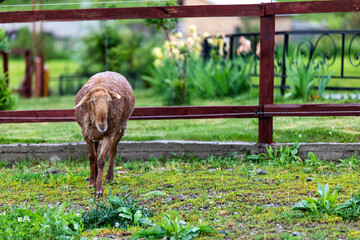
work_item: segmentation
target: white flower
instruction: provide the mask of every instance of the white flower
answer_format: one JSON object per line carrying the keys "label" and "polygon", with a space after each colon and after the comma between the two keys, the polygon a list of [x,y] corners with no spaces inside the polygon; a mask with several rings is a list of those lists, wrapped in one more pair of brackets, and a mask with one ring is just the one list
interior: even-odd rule
{"label": "white flower", "polygon": [[23,220],[20,216],[18,219],[19,222],[22,222]]}
{"label": "white flower", "polygon": [[6,213],[7,212],[2,212],[0,215],[4,215],[5,217]]}
{"label": "white flower", "polygon": [[299,138],[303,137],[302,136],[302,134],[299,134]]}
{"label": "white flower", "polygon": [[80,214],[78,213],[74,214],[79,217],[80,217]]}
{"label": "white flower", "polygon": [[25,216],[23,220],[24,221],[30,221],[30,220],[29,216]]}
{"label": "white flower", "polygon": [[117,228],[120,226],[118,222],[116,222],[115,225],[116,229]]}

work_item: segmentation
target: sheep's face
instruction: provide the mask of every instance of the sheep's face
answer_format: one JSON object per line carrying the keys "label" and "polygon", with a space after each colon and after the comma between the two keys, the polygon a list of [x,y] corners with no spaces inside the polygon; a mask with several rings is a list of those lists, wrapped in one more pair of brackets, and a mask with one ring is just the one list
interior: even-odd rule
{"label": "sheep's face", "polygon": [[97,128],[99,132],[104,132],[107,130],[108,126],[107,120],[108,118],[109,106],[112,99],[110,95],[108,93],[102,92],[96,92],[91,96],[90,101],[90,111],[95,121],[96,128]]}
{"label": "sheep's face", "polygon": [[88,102],[90,113],[94,121],[96,127],[99,132],[105,132],[108,128],[108,122],[107,124],[110,103],[114,98],[118,99],[122,98],[117,94],[107,90],[104,88],[96,88],[91,91],[81,99],[77,106],[74,107],[76,108],[85,102],[85,101]]}

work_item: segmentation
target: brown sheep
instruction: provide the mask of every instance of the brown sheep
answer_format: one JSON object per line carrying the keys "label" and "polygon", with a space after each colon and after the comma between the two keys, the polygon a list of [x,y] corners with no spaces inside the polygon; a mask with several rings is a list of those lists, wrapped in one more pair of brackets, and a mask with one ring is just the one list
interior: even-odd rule
{"label": "brown sheep", "polygon": [[[114,161],[117,151],[117,145],[125,133],[128,120],[134,108],[135,102],[135,98],[131,87],[127,80],[120,74],[113,72],[101,72],[91,77],[88,81],[79,91],[76,97],[75,104],[75,117],[82,130],[83,137],[87,144],[89,152],[90,174],[88,188],[95,187],[95,196],[100,198],[103,194],[103,171],[106,157],[109,152],[109,165],[106,177],[106,183],[113,181],[113,171]],[[100,154],[98,157],[98,147],[100,139],[102,142]]]}

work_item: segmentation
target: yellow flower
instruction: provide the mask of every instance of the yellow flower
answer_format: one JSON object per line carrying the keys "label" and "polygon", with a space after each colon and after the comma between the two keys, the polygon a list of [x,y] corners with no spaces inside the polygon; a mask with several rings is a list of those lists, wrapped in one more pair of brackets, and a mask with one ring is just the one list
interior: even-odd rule
{"label": "yellow flower", "polygon": [[171,45],[171,44],[168,40],[166,41],[165,41],[164,45],[166,49],[170,49]]}
{"label": "yellow flower", "polygon": [[205,32],[202,34],[202,38],[205,38],[210,37],[210,34],[207,32]]}
{"label": "yellow flower", "polygon": [[180,31],[176,33],[175,32],[175,37],[178,38],[182,38],[183,36],[183,35]]}
{"label": "yellow flower", "polygon": [[156,47],[152,50],[152,54],[158,59],[163,59],[162,49],[160,47]]}
{"label": "yellow flower", "polygon": [[193,38],[189,37],[186,39],[186,44],[190,47],[192,47],[193,46],[195,42]]}
{"label": "yellow flower", "polygon": [[195,25],[190,25],[189,28],[190,32],[192,33],[196,32],[197,28]]}
{"label": "yellow flower", "polygon": [[161,59],[156,59],[154,62],[154,66],[159,67],[159,66],[163,66],[163,63]]}

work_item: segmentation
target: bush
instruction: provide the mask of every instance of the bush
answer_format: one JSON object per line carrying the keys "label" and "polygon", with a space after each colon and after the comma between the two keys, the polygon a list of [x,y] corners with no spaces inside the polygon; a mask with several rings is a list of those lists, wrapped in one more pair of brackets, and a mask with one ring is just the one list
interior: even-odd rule
{"label": "bush", "polygon": [[[16,103],[15,101],[15,97],[12,95],[10,90],[6,83],[6,74],[8,73],[0,73],[0,110],[8,110],[13,109]],[[3,29],[0,29],[0,51],[8,52],[9,50],[7,44],[7,38]]]}
{"label": "bush", "polygon": [[13,109],[16,105],[16,97],[13,95],[12,95],[11,91],[7,85],[6,86],[6,81],[5,74],[1,73],[0,74],[0,110],[9,110]]}
{"label": "bush", "polygon": [[[44,36],[44,51],[45,57],[48,61],[50,59],[69,58],[69,53],[68,53],[62,49],[57,48],[58,44],[55,44],[60,41],[50,34],[45,33]],[[28,28],[29,27],[23,27],[19,29],[19,30],[16,38],[9,42],[9,46],[10,48],[19,49],[30,49],[31,54],[33,54],[33,49],[32,34]],[[39,52],[41,51],[40,42],[40,33],[38,33],[37,36],[38,42],[37,40]]]}
{"label": "bush", "polygon": [[110,25],[103,26],[101,29],[95,29],[81,40],[81,45],[78,56],[80,64],[80,71],[84,73],[91,74],[107,70],[118,72],[125,76],[129,81],[138,81],[142,75],[150,73],[150,66],[154,59],[151,53],[152,48],[158,44],[160,38],[157,35],[149,37],[139,31],[132,31],[128,25],[119,24],[114,22]]}

